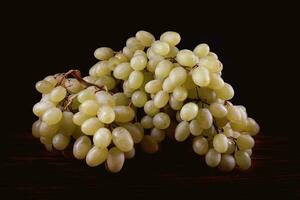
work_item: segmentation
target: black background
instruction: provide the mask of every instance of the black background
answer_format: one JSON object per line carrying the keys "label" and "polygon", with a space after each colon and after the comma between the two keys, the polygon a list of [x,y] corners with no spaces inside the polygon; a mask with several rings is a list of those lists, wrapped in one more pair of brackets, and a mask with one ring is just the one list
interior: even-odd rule
{"label": "black background", "polygon": [[234,86],[235,92],[234,103],[245,105],[250,116],[256,119],[261,126],[262,134],[269,135],[287,135],[299,138],[299,132],[295,129],[298,119],[292,115],[297,114],[299,85],[296,76],[299,65],[296,48],[299,43],[298,36],[299,17],[294,6],[286,2],[282,5],[268,4],[246,5],[218,5],[216,1],[211,5],[205,5],[201,2],[151,2],[121,3],[116,1],[109,3],[99,2],[99,5],[59,4],[16,3],[16,5],[4,7],[5,12],[1,13],[4,26],[2,30],[2,55],[4,61],[1,68],[2,86],[5,93],[1,95],[2,107],[2,115],[6,116],[3,125],[9,135],[23,134],[25,130],[30,130],[32,123],[35,119],[31,110],[34,103],[38,101],[40,96],[34,89],[35,83],[47,75],[66,71],[72,68],[79,68],[85,75],[96,60],[93,56],[94,50],[101,46],[108,46],[119,51],[125,44],[127,38],[135,35],[138,30],[146,30],[152,33],[158,38],[161,33],[171,30],[181,33],[182,40],[179,47],[192,49],[198,44],[204,42],[210,45],[212,51],[217,53],[224,66],[223,74],[224,80]]}

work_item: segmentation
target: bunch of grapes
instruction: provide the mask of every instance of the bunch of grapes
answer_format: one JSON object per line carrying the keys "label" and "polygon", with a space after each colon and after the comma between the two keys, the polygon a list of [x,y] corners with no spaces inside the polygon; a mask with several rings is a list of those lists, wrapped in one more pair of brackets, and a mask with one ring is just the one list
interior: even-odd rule
{"label": "bunch of grapes", "polygon": [[217,167],[223,171],[232,171],[236,166],[240,169],[245,170],[251,166],[251,156],[254,145],[254,137],[259,131],[259,125],[248,115],[245,107],[240,105],[233,105],[230,101],[234,95],[233,87],[224,81],[221,76],[223,66],[215,53],[211,52],[209,46],[203,43],[195,47],[193,51],[187,49],[179,50],[176,46],[182,40],[178,33],[170,31],[163,33],[157,41],[151,33],[144,31],[138,31],[135,36],[128,39],[125,46],[121,51],[117,52],[107,47],[102,47],[95,50],[94,55],[99,61],[90,68],[88,76],[82,77],[80,71],[74,70],[64,73],[49,76],[36,83],[36,89],[43,95],[40,101],[33,106],[33,112],[39,119],[32,125],[32,132],[50,152],[53,148],[63,150],[73,143],[73,153],[75,158],[86,161],[89,166],[94,167],[105,163],[106,169],[111,172],[119,172],[123,167],[125,160],[135,157],[135,145],[139,145],[146,153],[155,153],[159,150],[160,144],[166,137],[181,142],[191,138],[193,151],[200,156],[205,156],[205,163],[211,167]]}

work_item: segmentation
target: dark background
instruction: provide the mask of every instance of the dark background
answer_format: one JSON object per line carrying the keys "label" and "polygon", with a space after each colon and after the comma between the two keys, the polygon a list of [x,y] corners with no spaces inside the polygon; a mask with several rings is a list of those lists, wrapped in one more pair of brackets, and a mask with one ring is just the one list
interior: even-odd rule
{"label": "dark background", "polygon": [[[122,49],[128,37],[134,36],[138,30],[146,30],[154,34],[158,38],[161,33],[171,30],[181,33],[182,40],[179,47],[192,49],[198,44],[204,42],[210,45],[212,51],[218,55],[224,66],[223,74],[224,80],[234,86],[235,92],[234,103],[245,105],[250,116],[257,120],[261,127],[261,134],[268,136],[283,136],[287,138],[292,137],[289,141],[289,147],[293,152],[297,149],[294,144],[299,135],[297,124],[298,102],[297,94],[299,85],[296,77],[299,64],[297,55],[299,17],[294,6],[286,2],[282,5],[270,4],[246,5],[219,5],[215,2],[211,5],[205,5],[199,1],[198,3],[185,1],[180,3],[172,2],[159,3],[151,2],[121,3],[116,1],[109,3],[99,2],[101,5],[61,4],[51,5],[46,3],[40,4],[27,2],[5,7],[1,17],[3,22],[2,37],[2,54],[3,58],[1,79],[4,92],[1,96],[2,106],[4,134],[15,138],[29,132],[32,123],[35,119],[31,110],[34,103],[38,101],[41,96],[33,89],[36,82],[48,75],[74,68],[79,68],[85,75],[96,60],[93,56],[94,50],[101,46],[109,46],[116,50]],[[17,148],[21,151],[20,142],[14,142],[12,138],[3,149]],[[182,180],[189,182],[182,173],[178,173]],[[159,168],[155,167],[153,174],[159,173]],[[49,168],[44,173],[54,173]],[[8,151],[7,155],[12,156],[12,151]],[[115,176],[112,181],[120,181]],[[105,176],[104,180],[109,180],[109,176]],[[131,172],[126,178],[135,174]],[[189,170],[184,166],[181,170]],[[97,173],[95,169],[90,175]],[[45,176],[42,171],[39,176]],[[172,190],[172,183],[168,189]],[[62,172],[55,175],[61,176]],[[61,185],[70,183],[67,181]],[[126,182],[123,178],[122,183]]]}

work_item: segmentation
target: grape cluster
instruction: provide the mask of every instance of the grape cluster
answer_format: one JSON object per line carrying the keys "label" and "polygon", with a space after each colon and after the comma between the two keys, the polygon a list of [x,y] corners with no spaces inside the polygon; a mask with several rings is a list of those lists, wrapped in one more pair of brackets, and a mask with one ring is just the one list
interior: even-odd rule
{"label": "grape cluster", "polygon": [[99,61],[90,68],[88,76],[82,77],[78,70],[72,70],[68,72],[49,76],[36,83],[36,89],[43,95],[40,101],[33,106],[33,112],[39,119],[32,125],[32,132],[48,150],[64,150],[73,142],[73,153],[75,158],[86,161],[89,166],[94,167],[104,163],[108,172],[119,172],[122,168],[126,159],[134,158],[135,152],[135,145],[139,145],[146,153],[155,153],[159,150],[160,144],[167,136],[179,142],[191,139],[193,151],[200,156],[205,156],[205,163],[211,167],[217,167],[223,171],[230,171],[237,167],[243,170],[248,169],[251,165],[251,156],[254,143],[253,137],[259,132],[259,126],[254,119],[248,117],[245,106],[233,105],[230,101],[234,95],[233,87],[224,81],[221,76],[223,66],[215,53],[211,52],[209,46],[203,43],[195,47],[193,51],[187,49],[179,50],[176,46],[182,40],[178,33],[170,31],[163,33],[158,41],[151,33],[145,31],[138,31],[135,36],[128,39],[125,46],[121,51],[117,52],[107,47],[102,47],[95,50],[94,55]]}

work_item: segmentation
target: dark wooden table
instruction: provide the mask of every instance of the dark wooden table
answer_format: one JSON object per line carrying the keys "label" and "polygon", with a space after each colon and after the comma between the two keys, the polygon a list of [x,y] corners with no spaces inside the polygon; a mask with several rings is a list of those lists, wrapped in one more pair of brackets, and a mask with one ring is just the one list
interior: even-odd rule
{"label": "dark wooden table", "polygon": [[242,172],[236,170],[230,173],[223,173],[206,166],[202,158],[192,152],[189,142],[183,143],[164,142],[160,152],[154,155],[147,155],[138,150],[138,154],[134,159],[126,161],[124,167],[120,173],[116,174],[107,173],[103,166],[91,168],[84,163],[73,158],[68,151],[64,152],[47,152],[39,142],[30,135],[29,131],[22,134],[16,134],[9,141],[9,146],[6,150],[7,157],[1,165],[0,194],[9,194],[11,198],[17,197],[21,199],[53,199],[81,197],[85,197],[93,195],[99,199],[105,196],[115,197],[120,195],[123,199],[127,194],[131,197],[157,197],[163,196],[174,197],[185,197],[192,195],[200,199],[204,196],[209,197],[218,197],[234,199],[242,199],[268,197],[280,197],[284,199],[300,199],[300,154],[289,154],[289,141],[284,137],[273,137],[260,135],[256,137],[256,144],[252,155],[253,165],[250,170]]}

